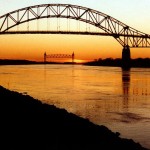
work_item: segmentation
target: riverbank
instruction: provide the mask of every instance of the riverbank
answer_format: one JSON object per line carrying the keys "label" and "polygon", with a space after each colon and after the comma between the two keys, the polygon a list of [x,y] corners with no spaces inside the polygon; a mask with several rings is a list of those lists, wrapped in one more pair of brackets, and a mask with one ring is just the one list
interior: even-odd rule
{"label": "riverbank", "polygon": [[[53,61],[49,62],[36,61],[24,60],[18,60],[4,59],[0,59],[0,65],[36,65],[51,64],[63,64],[61,65],[68,64],[78,64],[80,63],[70,62],[51,62]],[[81,62],[80,64],[82,64]]]}
{"label": "riverbank", "polygon": [[1,118],[1,145],[0,144],[1,149],[22,150],[32,149],[33,150],[48,150],[46,149],[55,150],[93,150],[98,149],[105,150],[109,150],[113,149],[118,150],[142,150],[146,149],[139,144],[130,139],[124,139],[119,137],[119,133],[114,133],[104,126],[99,126],[92,123],[87,120],[70,113],[63,109],[59,109],[51,105],[43,104],[38,100],[32,98],[32,97],[8,90],[0,86],[0,108],[2,117]]}
{"label": "riverbank", "polygon": [[[57,64],[61,65],[59,64],[65,65],[66,63],[66,65],[70,64],[77,65],[81,65],[96,66],[100,66],[117,67],[122,67],[122,59],[118,58],[114,59],[110,58],[105,58],[107,59],[100,59],[88,62],[81,63],[71,62],[51,62],[53,61],[47,62],[42,62],[26,60],[18,60],[4,59],[0,59],[0,65],[35,65],[39,64],[37,65],[50,64]],[[130,66],[132,68],[150,68],[150,58],[139,58],[135,59],[131,59]]]}
{"label": "riverbank", "polygon": [[[84,65],[95,66],[103,66],[118,67],[122,67],[122,59],[119,58],[115,59],[109,58],[105,58],[107,59],[100,59],[85,63],[84,64]],[[130,62],[130,67],[133,68],[150,68],[150,58],[138,58],[136,59],[131,59]]]}

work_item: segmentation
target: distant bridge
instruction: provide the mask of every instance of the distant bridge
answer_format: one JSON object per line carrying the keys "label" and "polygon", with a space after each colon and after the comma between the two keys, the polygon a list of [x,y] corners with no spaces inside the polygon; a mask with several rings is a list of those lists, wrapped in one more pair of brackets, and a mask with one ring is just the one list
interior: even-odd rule
{"label": "distant bridge", "polygon": [[[130,58],[130,48],[136,47],[136,48],[140,47],[141,48],[150,48],[150,35],[139,31],[131,27],[108,15],[98,11],[88,8],[80,6],[67,4],[43,4],[41,5],[31,6],[13,11],[6,14],[2,16],[0,16],[0,35],[9,34],[71,34],[90,35],[111,36],[115,38],[123,47],[123,52],[122,57],[131,59]],[[27,31],[29,30],[23,31],[11,31],[10,29],[23,23],[41,19],[43,19],[44,18],[58,18],[75,19],[73,20],[84,22],[102,30],[103,31],[102,33],[94,32],[70,31]]]}
{"label": "distant bridge", "polygon": [[74,52],[71,54],[46,54],[46,51],[44,54],[44,63],[48,62],[47,61],[47,58],[71,58],[72,59],[72,63],[74,63],[75,56]]}

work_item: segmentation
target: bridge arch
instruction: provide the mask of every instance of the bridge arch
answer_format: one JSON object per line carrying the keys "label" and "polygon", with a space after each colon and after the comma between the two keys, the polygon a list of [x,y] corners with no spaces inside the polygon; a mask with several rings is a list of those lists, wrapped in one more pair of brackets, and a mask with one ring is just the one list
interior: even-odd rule
{"label": "bridge arch", "polygon": [[127,25],[112,17],[101,12],[88,8],[80,6],[67,4],[41,4],[43,5],[39,5],[31,6],[13,11],[2,16],[0,16],[0,34],[7,34],[9,30],[10,29],[20,24],[27,22],[44,18],[65,18],[77,20],[90,24],[94,26],[103,30],[105,35],[113,36],[123,47],[129,46],[130,47],[150,47],[150,35],[146,34],[135,29],[130,27]]}

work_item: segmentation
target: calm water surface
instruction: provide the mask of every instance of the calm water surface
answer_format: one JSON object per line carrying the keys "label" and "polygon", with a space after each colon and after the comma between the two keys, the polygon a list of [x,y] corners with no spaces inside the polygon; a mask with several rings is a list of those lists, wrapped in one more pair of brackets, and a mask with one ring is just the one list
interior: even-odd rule
{"label": "calm water surface", "polygon": [[56,105],[58,107],[67,109],[68,112],[74,113],[82,117],[87,118],[91,121],[97,124],[106,126],[110,129],[115,132],[119,131],[122,137],[131,138],[137,142],[140,142],[144,147],[150,148],[150,69],[142,68],[133,68],[129,71],[124,71],[120,68],[110,67],[99,67],[76,65],[19,65],[17,66],[0,66],[0,85],[1,85],[9,89],[24,93],[26,92],[33,97],[39,99],[45,103],[52,104]]}

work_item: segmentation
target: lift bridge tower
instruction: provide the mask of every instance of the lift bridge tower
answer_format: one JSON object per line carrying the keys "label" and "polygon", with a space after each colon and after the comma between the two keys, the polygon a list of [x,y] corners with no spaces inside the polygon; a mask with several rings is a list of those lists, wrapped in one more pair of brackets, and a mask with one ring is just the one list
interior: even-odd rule
{"label": "lift bridge tower", "polygon": [[47,58],[52,58],[50,59],[57,58],[71,58],[72,59],[72,63],[74,63],[75,56],[74,52],[71,54],[46,54],[46,51],[44,54],[44,63],[48,62],[47,61]]}

